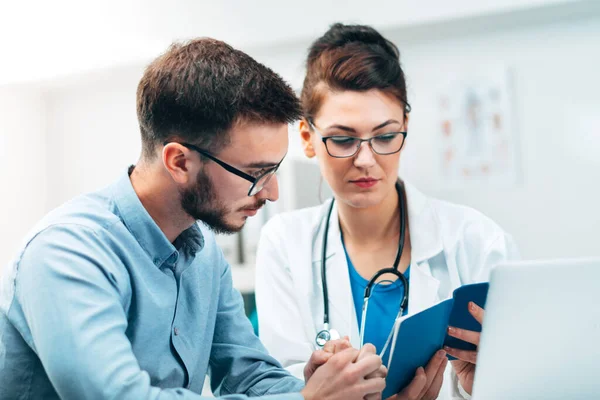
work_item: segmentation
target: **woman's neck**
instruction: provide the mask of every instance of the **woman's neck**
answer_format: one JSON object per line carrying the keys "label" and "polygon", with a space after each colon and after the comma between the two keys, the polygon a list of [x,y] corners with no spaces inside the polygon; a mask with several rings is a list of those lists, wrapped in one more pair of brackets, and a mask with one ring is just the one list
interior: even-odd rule
{"label": "woman's neck", "polygon": [[394,189],[382,202],[375,206],[361,209],[353,207],[342,202],[338,202],[338,210],[341,230],[345,241],[350,241],[361,247],[369,247],[387,242],[392,238],[398,238],[400,229],[400,211],[399,206],[400,202],[398,192]]}

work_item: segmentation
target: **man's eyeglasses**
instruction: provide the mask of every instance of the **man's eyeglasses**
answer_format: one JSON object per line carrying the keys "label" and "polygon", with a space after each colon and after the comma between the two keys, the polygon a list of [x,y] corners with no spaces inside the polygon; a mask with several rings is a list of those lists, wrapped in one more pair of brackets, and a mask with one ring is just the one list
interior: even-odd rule
{"label": "man's eyeglasses", "polygon": [[[194,145],[187,143],[174,142],[197,152],[215,162],[229,172],[234,174],[252,183],[248,192],[248,196],[253,196],[260,192],[269,182],[280,166],[283,159],[277,164],[274,167],[270,168],[259,175],[255,177],[244,172],[220,160],[208,152]],[[171,142],[165,142],[164,145],[165,145]]]}
{"label": "man's eyeglasses", "polygon": [[374,153],[381,155],[388,155],[398,153],[402,148],[408,132],[394,132],[386,133],[372,137],[368,139],[363,139],[351,136],[323,136],[313,123],[309,121],[311,127],[321,138],[329,155],[336,158],[344,158],[353,157],[359,150],[363,142],[368,142]]}

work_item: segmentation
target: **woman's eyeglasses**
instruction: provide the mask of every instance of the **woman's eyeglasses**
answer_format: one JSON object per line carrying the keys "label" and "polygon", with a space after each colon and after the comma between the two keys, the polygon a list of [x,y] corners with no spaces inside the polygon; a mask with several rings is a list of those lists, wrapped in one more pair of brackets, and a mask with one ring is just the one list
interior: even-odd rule
{"label": "woman's eyeglasses", "polygon": [[363,142],[368,142],[374,153],[381,155],[388,155],[398,153],[402,148],[408,132],[393,132],[381,134],[367,139],[363,139],[351,136],[340,136],[336,135],[330,136],[323,136],[313,123],[309,122],[312,128],[321,138],[329,155],[336,158],[345,158],[354,156],[357,153]]}

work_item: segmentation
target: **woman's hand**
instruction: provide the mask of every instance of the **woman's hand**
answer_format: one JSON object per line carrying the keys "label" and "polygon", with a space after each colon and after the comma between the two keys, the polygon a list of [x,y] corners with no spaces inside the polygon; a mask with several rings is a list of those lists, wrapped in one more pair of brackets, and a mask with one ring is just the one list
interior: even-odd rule
{"label": "woman's hand", "polygon": [[[458,359],[451,361],[460,383],[463,388],[467,393],[472,394],[477,356],[477,350],[473,351],[461,350],[453,348],[445,347],[447,353]],[[480,339],[480,333],[478,332],[461,329],[449,326],[448,331],[449,335],[478,346]],[[473,302],[469,302],[469,312],[481,325],[484,317],[484,310]]]}
{"label": "woman's hand", "polygon": [[[360,350],[359,356],[357,358],[357,362],[370,354],[376,354],[376,349],[374,345],[367,343]],[[383,364],[379,369],[364,377],[366,379],[381,378],[385,379],[387,375],[387,369]],[[363,400],[382,400],[382,392],[377,392],[364,397]]]}
{"label": "woman's hand", "polygon": [[369,349],[366,345],[364,356],[358,359],[360,351],[350,347],[333,355],[312,374],[301,393],[305,400],[362,400],[372,395],[380,394],[385,389],[385,377],[366,378],[375,372],[379,371],[382,365],[382,359],[374,353],[374,346]]}
{"label": "woman's hand", "polygon": [[[305,379],[308,380],[306,377],[308,372],[308,377],[310,377],[319,366],[323,364],[334,355],[342,351],[352,347],[348,336],[346,336],[341,339],[328,341],[325,345],[322,350],[316,350],[305,368]],[[354,362],[358,362],[370,355],[376,355],[376,348],[371,344],[367,343],[360,350]],[[366,380],[374,378],[385,378],[387,374],[387,369],[385,366],[381,365],[378,370],[374,371],[366,376],[365,377]],[[364,396],[364,400],[376,400],[381,399],[381,392]]]}
{"label": "woman's hand", "polygon": [[335,354],[344,350],[352,347],[348,336],[341,339],[328,341],[322,349],[314,351],[311,356],[304,369],[305,382],[307,382],[317,369],[324,364]]}
{"label": "woman's hand", "polygon": [[[425,367],[418,368],[412,381],[399,393],[386,399],[388,400],[432,400],[437,398],[441,389],[443,382],[443,377],[448,361],[445,351],[440,350],[433,356]],[[319,366],[324,364],[330,357],[339,352],[351,347],[348,336],[341,339],[327,342],[323,349],[312,354],[320,360]],[[358,356],[355,360],[356,363],[369,354],[375,354],[375,350],[374,346],[370,344],[366,344],[360,351]],[[385,378],[387,374],[387,368],[382,365],[379,369],[366,376],[365,379],[378,378]],[[364,400],[380,399],[382,393],[374,393],[365,397]],[[307,367],[314,363],[308,362]]]}
{"label": "woman's hand", "polygon": [[418,368],[413,379],[409,385],[402,390],[399,394],[390,397],[386,400],[430,400],[437,399],[443,383],[443,375],[448,362],[445,351],[441,350],[434,355],[428,363],[425,368],[421,367]]}

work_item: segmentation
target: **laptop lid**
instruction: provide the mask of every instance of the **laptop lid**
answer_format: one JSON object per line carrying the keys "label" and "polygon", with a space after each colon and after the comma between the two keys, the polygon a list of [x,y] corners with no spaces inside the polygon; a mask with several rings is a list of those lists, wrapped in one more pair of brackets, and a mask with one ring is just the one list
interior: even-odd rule
{"label": "laptop lid", "polygon": [[515,399],[585,399],[600,398],[600,259],[565,260],[513,262],[497,266],[491,273],[489,290],[477,363],[473,396],[475,400]]}

